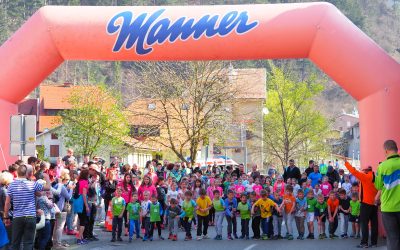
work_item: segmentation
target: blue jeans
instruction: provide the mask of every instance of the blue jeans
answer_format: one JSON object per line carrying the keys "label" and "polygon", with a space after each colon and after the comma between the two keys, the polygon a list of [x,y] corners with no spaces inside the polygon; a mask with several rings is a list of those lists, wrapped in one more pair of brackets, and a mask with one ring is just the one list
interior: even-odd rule
{"label": "blue jeans", "polygon": [[270,217],[266,217],[268,218],[262,218],[261,221],[261,226],[263,234],[263,235],[267,236],[269,232],[269,225]]}
{"label": "blue jeans", "polygon": [[134,234],[135,232],[136,234],[136,238],[139,238],[140,237],[140,233],[139,220],[130,219],[129,222],[129,238],[132,238]]}
{"label": "blue jeans", "polygon": [[71,206],[71,213],[67,214],[66,221],[66,225],[67,229],[72,231],[73,229],[74,231],[73,224],[75,216],[75,212],[74,214],[72,203]]}
{"label": "blue jeans", "polygon": [[46,219],[44,228],[38,230],[38,236],[39,250],[45,250],[46,248],[46,246],[52,235],[51,232],[51,227],[50,220],[48,220]]}

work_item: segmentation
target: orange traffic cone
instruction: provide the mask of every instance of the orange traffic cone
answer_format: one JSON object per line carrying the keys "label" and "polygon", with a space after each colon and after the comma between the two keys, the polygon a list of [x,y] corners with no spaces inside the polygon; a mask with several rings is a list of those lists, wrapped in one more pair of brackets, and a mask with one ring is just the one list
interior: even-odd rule
{"label": "orange traffic cone", "polygon": [[111,205],[111,201],[110,204],[108,208],[105,224],[105,227],[106,231],[107,231],[111,232],[112,230],[112,218]]}

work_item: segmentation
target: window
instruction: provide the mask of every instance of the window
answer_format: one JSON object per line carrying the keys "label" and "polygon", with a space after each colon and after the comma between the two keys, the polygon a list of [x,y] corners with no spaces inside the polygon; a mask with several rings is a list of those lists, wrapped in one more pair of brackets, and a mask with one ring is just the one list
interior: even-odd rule
{"label": "window", "polygon": [[156,104],[154,103],[149,103],[148,106],[148,110],[152,111],[156,109]]}
{"label": "window", "polygon": [[50,145],[50,157],[59,157],[59,145]]}
{"label": "window", "polygon": [[190,105],[188,103],[184,103],[184,105],[183,103],[181,109],[187,111],[190,109]]}
{"label": "window", "polygon": [[156,137],[160,136],[160,130],[159,126],[131,126],[131,130],[130,133],[132,137],[148,136],[149,137]]}
{"label": "window", "polygon": [[213,145],[213,153],[214,155],[218,155],[222,154],[222,150],[221,146],[217,145]]}
{"label": "window", "polygon": [[55,116],[59,114],[61,110],[59,109],[48,109],[45,111],[46,115],[51,116]]}
{"label": "window", "polygon": [[51,139],[53,140],[57,140],[58,138],[58,134],[56,133],[51,133]]}
{"label": "window", "polygon": [[246,140],[250,140],[255,137],[254,133],[252,131],[248,130],[246,130]]}

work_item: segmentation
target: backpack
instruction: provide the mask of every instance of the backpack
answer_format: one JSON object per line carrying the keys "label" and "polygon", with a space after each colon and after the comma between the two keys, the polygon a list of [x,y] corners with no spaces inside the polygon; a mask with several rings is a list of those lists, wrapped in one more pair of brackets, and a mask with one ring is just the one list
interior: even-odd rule
{"label": "backpack", "polygon": [[163,187],[160,186],[156,188],[157,193],[157,197],[158,201],[160,201],[164,202],[165,198],[165,191]]}

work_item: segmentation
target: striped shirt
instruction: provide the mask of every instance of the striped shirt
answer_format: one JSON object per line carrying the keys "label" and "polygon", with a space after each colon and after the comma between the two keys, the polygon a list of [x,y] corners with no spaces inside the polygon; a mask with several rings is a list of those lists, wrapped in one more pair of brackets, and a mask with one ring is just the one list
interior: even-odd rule
{"label": "striped shirt", "polygon": [[36,213],[35,192],[38,191],[42,191],[44,185],[35,182],[20,178],[16,178],[10,185],[8,189],[8,194],[13,204],[13,218],[19,217],[30,216],[35,217]]}

